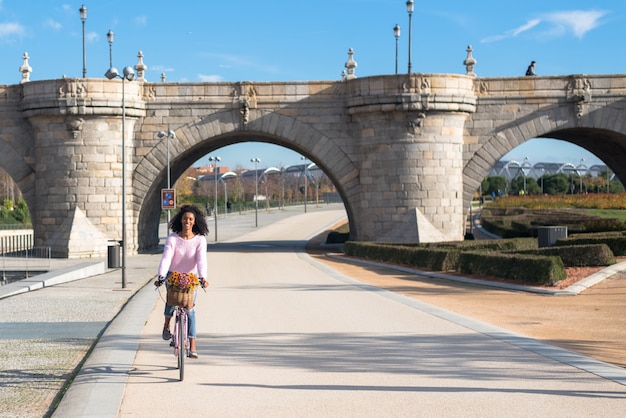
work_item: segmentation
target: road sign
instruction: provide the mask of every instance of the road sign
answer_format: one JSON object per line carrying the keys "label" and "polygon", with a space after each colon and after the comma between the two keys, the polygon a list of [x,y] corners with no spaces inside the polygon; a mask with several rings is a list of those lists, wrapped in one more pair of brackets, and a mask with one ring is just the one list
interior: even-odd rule
{"label": "road sign", "polygon": [[176,209],[176,203],[175,190],[173,189],[162,189],[161,192],[161,202],[162,210]]}

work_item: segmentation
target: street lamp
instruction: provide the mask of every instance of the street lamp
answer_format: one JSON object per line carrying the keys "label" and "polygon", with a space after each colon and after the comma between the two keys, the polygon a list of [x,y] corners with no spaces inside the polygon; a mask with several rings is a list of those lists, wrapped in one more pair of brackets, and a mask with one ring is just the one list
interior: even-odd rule
{"label": "street lamp", "polygon": [[[156,136],[161,139],[166,137],[167,141],[167,189],[171,189],[170,162],[170,138],[175,139],[176,135],[174,131],[170,129],[167,133],[163,131],[159,131]],[[171,215],[170,214],[170,208],[167,211],[168,226],[169,224]]]}
{"label": "street lamp", "polygon": [[215,193],[214,198],[214,227],[215,231],[214,233],[216,243],[218,239],[217,230],[217,220],[218,212],[217,199],[218,187],[217,189],[218,174],[219,172],[217,163],[221,161],[221,159],[218,155],[214,157],[209,157],[208,160],[211,161],[215,161],[214,176]]}
{"label": "street lamp", "polygon": [[580,158],[580,163],[577,169],[579,177],[579,193],[582,194],[582,174],[581,172],[586,170],[586,166],[582,163],[584,163],[584,158]]}
{"label": "street lamp", "polygon": [[524,161],[521,168],[522,168],[523,180],[524,180],[523,185],[523,193],[525,196],[527,192],[526,181],[526,174],[527,176],[526,170],[530,165],[529,161],[527,157],[525,157]]}
{"label": "street lamp", "polygon": [[228,201],[227,184],[225,180],[231,178],[235,177],[238,175],[237,174],[231,171],[229,171],[220,176],[220,180],[221,180],[224,186],[224,206],[225,208],[224,211],[226,217],[228,213]]}
{"label": "street lamp", "polygon": [[132,66],[128,66],[123,68],[123,74],[120,74],[115,67],[110,67],[105,74],[105,77],[110,80],[114,78],[120,78],[122,81],[122,239],[121,243],[122,247],[122,288],[126,288],[126,249],[127,245],[126,238],[126,157],[125,134],[125,119],[126,115],[125,106],[125,92],[124,88],[126,80],[131,81],[133,80],[135,75]]}
{"label": "street lamp", "polygon": [[303,156],[300,158],[305,162],[304,164],[304,168],[303,170],[305,179],[304,182],[304,212],[307,213],[307,206],[308,188],[307,163],[307,158]]}
{"label": "street lamp", "polygon": [[107,38],[109,45],[110,66],[111,68],[112,66],[112,46],[114,39],[114,32],[111,30],[109,30],[107,34]]}
{"label": "street lamp", "polygon": [[414,0],[407,0],[406,5],[409,18],[409,29],[408,52],[408,74],[412,74],[412,18],[412,14],[414,10]]}
{"label": "street lamp", "polygon": [[[80,14],[80,18],[82,22],[82,32],[83,54],[83,78],[86,78],[86,54],[85,31],[85,24],[87,17],[87,7],[83,4],[79,10]],[[112,68],[112,64],[110,67]]]}
{"label": "street lamp", "polygon": [[401,27],[397,24],[396,24],[393,29],[395,40],[395,74],[398,74],[398,43],[401,32]]}
{"label": "street lamp", "polygon": [[258,175],[257,164],[261,162],[260,158],[256,158],[251,158],[251,160],[250,161],[254,163],[255,167],[255,227],[258,227]]}
{"label": "street lamp", "polygon": [[281,174],[281,170],[275,167],[270,167],[266,169],[265,169],[262,174],[260,180],[264,179],[265,185],[265,193],[266,209],[269,214],[270,201],[268,197],[269,196],[268,189],[268,181],[267,183],[268,178],[268,174]]}

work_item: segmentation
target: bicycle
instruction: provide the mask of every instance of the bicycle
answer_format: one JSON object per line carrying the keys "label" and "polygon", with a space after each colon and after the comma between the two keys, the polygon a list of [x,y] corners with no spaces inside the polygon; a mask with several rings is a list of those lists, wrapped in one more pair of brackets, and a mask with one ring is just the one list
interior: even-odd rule
{"label": "bicycle", "polygon": [[189,353],[188,322],[188,310],[185,308],[180,306],[176,306],[175,313],[174,331],[172,335],[172,342],[169,344],[174,347],[174,354],[178,359],[178,365],[180,382],[184,380],[184,371],[185,357],[187,357]]}
{"label": "bicycle", "polygon": [[[190,344],[188,334],[188,316],[189,310],[182,306],[175,306],[175,318],[172,339],[170,344],[174,349],[174,354],[177,358],[177,366],[179,370],[179,377],[180,381],[184,381],[184,371],[185,357],[189,357],[189,352]],[[155,285],[158,290],[165,280],[158,278],[155,282]],[[204,285],[205,280],[202,279],[201,284],[201,288],[206,292]]]}

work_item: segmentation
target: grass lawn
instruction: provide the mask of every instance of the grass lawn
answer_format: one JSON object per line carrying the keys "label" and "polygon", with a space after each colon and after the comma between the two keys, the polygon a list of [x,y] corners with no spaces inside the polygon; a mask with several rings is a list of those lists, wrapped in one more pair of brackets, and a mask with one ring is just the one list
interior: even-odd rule
{"label": "grass lawn", "polygon": [[609,219],[616,219],[623,222],[626,222],[626,210],[614,209],[590,209],[585,211],[591,215]]}

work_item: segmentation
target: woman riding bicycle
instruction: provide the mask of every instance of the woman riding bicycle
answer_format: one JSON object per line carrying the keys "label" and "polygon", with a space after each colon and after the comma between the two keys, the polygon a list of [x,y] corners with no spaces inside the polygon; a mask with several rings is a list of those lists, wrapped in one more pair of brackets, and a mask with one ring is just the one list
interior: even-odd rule
{"label": "woman riding bicycle", "polygon": [[[207,274],[207,245],[206,236],[209,231],[206,220],[200,210],[192,205],[184,205],[169,223],[169,228],[172,232],[167,238],[158,270],[158,280],[154,282],[156,286],[161,286],[171,272],[192,273],[199,276],[200,285],[205,289],[209,283],[204,279]],[[196,344],[196,327],[195,310],[193,306],[188,313],[189,358],[198,358]],[[165,320],[162,335],[163,340],[169,340],[172,336],[170,329],[170,322],[176,307],[166,304],[164,312]],[[196,294],[194,294],[194,307],[195,303]]]}

